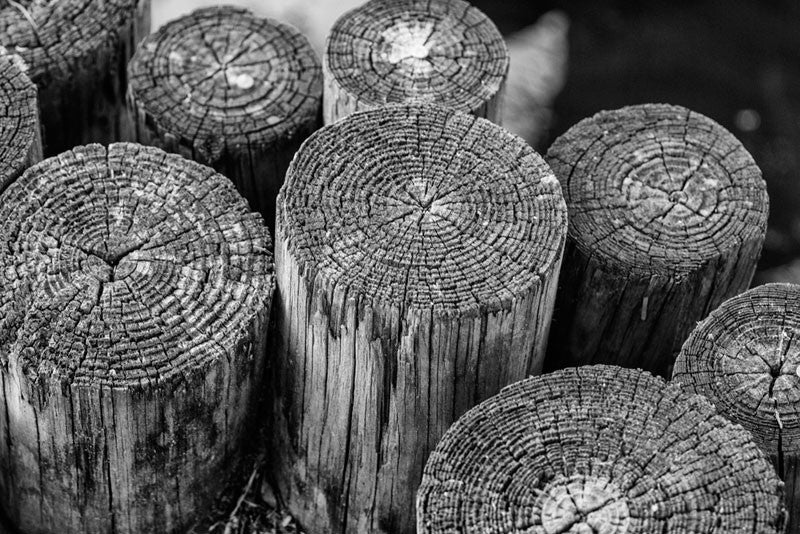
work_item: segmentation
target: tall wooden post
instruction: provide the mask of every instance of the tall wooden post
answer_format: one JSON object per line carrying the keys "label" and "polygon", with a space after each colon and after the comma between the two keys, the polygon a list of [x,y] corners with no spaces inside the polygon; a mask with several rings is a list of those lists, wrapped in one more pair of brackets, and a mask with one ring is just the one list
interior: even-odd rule
{"label": "tall wooden post", "polygon": [[619,534],[634,533],[691,534],[734,533],[783,533],[785,526],[782,484],[748,432],[715,414],[708,401],[641,371],[602,365],[568,369],[518,382],[468,412],[449,429],[428,460],[417,499],[418,534],[467,533],[596,533]]}
{"label": "tall wooden post", "polygon": [[232,180],[253,209],[262,213],[271,228],[274,224],[275,200],[289,164],[303,140],[320,126],[322,82],[320,63],[306,38],[290,26],[254,16],[248,10],[231,7],[219,7],[198,10],[166,25],[143,42],[129,66],[130,76],[129,104],[136,118],[136,137],[139,142],[155,145],[211,166]]}
{"label": "tall wooden post", "polygon": [[0,196],[0,480],[0,504],[22,533],[103,533],[182,532],[208,505],[237,461],[240,447],[251,439],[249,412],[263,381],[267,325],[274,281],[267,229],[227,180],[210,169],[158,149],[131,144],[82,146],[35,165]]}
{"label": "tall wooden post", "polygon": [[320,130],[304,144],[291,166],[279,198],[276,234],[276,315],[278,342],[274,380],[273,452],[280,492],[292,511],[310,532],[414,532],[414,497],[426,457],[449,425],[464,411],[517,379],[540,372],[566,229],[566,210],[558,183],[543,160],[524,141],[488,121],[438,106],[397,105],[359,113]]}
{"label": "tall wooden post", "polygon": [[327,40],[323,59],[324,81],[323,116],[326,125],[352,113],[390,103],[436,103],[498,122],[509,62],[507,46],[495,25],[478,9],[463,0],[372,0],[348,12],[337,20]]}
{"label": "tall wooden post", "polygon": [[24,72],[24,66],[13,56],[0,56],[0,192],[21,175],[23,171],[42,158],[42,152],[37,94],[36,88]]}
{"label": "tall wooden post", "polygon": [[756,442],[771,459],[778,473],[785,483],[787,505],[789,509],[789,532],[797,532],[800,527],[800,346],[800,285],[786,284],[767,284],[748,291],[725,302],[698,325],[684,345],[676,361],[673,380],[706,397],[716,406],[718,412],[752,433]]}
{"label": "tall wooden post", "polygon": [[765,238],[768,207],[767,191],[760,171],[749,154],[734,136],[709,118],[678,106],[648,104],[601,112],[578,123],[553,143],[546,157],[563,187],[571,219],[546,369],[591,363],[609,363],[645,369],[667,377],[678,351],[694,325],[727,298],[748,288]]}
{"label": "tall wooden post", "polygon": [[18,54],[27,66],[27,74],[38,87],[41,118],[44,129],[44,150],[46,156],[53,156],[78,145],[94,142],[106,144],[114,141],[128,140],[132,133],[129,118],[125,108],[125,94],[127,83],[126,64],[133,54],[136,43],[150,32],[150,0],[67,0],[31,1],[23,0],[14,2],[0,1],[0,47],[4,47],[6,53]]}

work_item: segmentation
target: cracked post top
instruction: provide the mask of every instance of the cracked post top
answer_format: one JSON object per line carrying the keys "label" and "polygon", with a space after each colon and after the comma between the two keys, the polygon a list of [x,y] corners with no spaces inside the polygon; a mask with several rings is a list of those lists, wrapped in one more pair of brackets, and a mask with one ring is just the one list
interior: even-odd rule
{"label": "cracked post top", "polygon": [[559,534],[605,533],[609,534],[686,533],[781,533],[784,527],[783,485],[747,431],[718,415],[707,400],[642,371],[612,366],[599,365],[568,369],[518,382],[464,414],[447,432],[427,461],[417,499],[417,517],[419,534],[467,532],[485,532]]}
{"label": "cracked post top", "polygon": [[800,284],[767,284],[747,291],[725,302],[698,325],[684,345],[675,365],[672,379],[709,398],[720,413],[749,430],[763,450],[772,456],[800,454]]}
{"label": "cracked post top", "polygon": [[[390,103],[415,102],[435,103],[494,119],[485,108],[502,93],[509,65],[509,58],[505,42],[493,22],[477,8],[462,0],[372,0],[337,19],[328,38],[323,59],[326,78],[326,99],[344,93],[357,101],[359,109]],[[327,91],[331,83],[336,88],[330,96]],[[325,117],[327,124],[342,115],[335,117]]]}
{"label": "cracked post top", "polygon": [[37,90],[35,86],[24,72],[18,61],[12,56],[0,56],[0,193],[21,174],[27,165],[41,158],[41,146]]}
{"label": "cracked post top", "polygon": [[27,73],[38,86],[47,86],[51,80],[70,80],[75,67],[93,58],[97,51],[119,39],[118,29],[129,25],[137,17],[137,11],[147,5],[143,0],[107,0],[100,2],[93,0],[7,0],[0,3],[0,45],[7,53],[20,55],[27,67]]}
{"label": "cracked post top", "polygon": [[658,104],[643,104],[600,113],[581,121],[554,142],[545,157],[562,184],[569,211],[570,223],[569,236],[585,256],[592,256],[610,269],[647,276],[662,275],[669,277],[686,275],[745,242],[764,239],[768,212],[766,185],[753,158],[733,135],[711,119],[682,107]]}
{"label": "cracked post top", "polygon": [[0,353],[20,379],[42,388],[88,385],[149,389],[199,378],[220,358],[237,358],[237,344],[251,336],[249,331],[259,312],[270,303],[273,281],[269,234],[259,215],[251,213],[229,180],[208,168],[155,148],[120,142],[107,148],[95,144],[79,147],[33,166],[0,196],[0,340]]}
{"label": "cracked post top", "polygon": [[217,161],[225,149],[247,151],[249,147],[269,146],[291,136],[304,125],[316,121],[321,103],[322,77],[319,61],[306,38],[292,27],[274,20],[259,18],[244,9],[227,6],[200,9],[165,25],[142,42],[129,65],[129,95],[136,113],[143,115],[159,136],[173,136],[190,150],[199,151],[210,162]]}
{"label": "cracked post top", "polygon": [[435,105],[399,104],[357,113],[312,134],[295,157],[278,199],[276,241],[285,240],[288,252],[306,273],[321,273],[327,281],[378,302],[446,313],[476,313],[507,308],[514,299],[540,288],[544,281],[557,275],[566,236],[566,208],[558,182],[544,161],[526,142],[487,120]]}

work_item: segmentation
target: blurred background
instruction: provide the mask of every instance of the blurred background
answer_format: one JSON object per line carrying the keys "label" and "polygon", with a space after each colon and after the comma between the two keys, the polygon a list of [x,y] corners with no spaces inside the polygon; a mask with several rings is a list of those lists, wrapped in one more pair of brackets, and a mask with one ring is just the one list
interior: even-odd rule
{"label": "blurred background", "polygon": [[[508,40],[512,59],[504,125],[544,152],[555,137],[579,120],[598,111],[635,103],[662,102],[682,105],[713,118],[734,133],[753,154],[767,180],[771,205],[770,226],[756,281],[800,281],[800,3],[795,0],[569,0],[471,0],[491,18]],[[360,4],[362,0],[233,0],[262,15],[288,22],[302,30],[319,52],[329,29],[339,14]],[[202,0],[155,0],[153,4],[154,27],[197,7],[221,3]]]}

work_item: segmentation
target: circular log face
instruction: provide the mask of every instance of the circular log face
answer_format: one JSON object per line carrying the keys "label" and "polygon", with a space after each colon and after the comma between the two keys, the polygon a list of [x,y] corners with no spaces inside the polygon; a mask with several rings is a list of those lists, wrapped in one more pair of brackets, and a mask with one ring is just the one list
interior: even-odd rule
{"label": "circular log face", "polygon": [[481,11],[462,0],[402,0],[389,2],[373,0],[347,13],[336,22],[327,41],[325,59],[327,70],[343,90],[367,106],[405,102],[435,102],[466,112],[474,112],[502,90],[509,63],[507,48],[497,28]]}
{"label": "circular log face", "polygon": [[160,135],[169,134],[176,136],[189,146],[206,152],[209,160],[214,161],[225,146],[264,146],[294,135],[294,131],[308,123],[315,123],[321,102],[322,80],[319,62],[308,41],[293,28],[275,21],[255,17],[247,10],[231,7],[201,9],[167,24],[143,41],[130,65],[130,91],[140,110],[150,117]]}
{"label": "circular log face", "polygon": [[12,181],[19,176],[26,165],[30,162],[32,149],[38,152],[36,157],[40,157],[39,125],[36,87],[23,72],[21,65],[11,57],[0,56],[0,192]]}
{"label": "circular log face", "polygon": [[604,263],[627,271],[671,276],[684,274],[759,235],[763,241],[768,211],[766,186],[753,159],[736,138],[715,122],[699,114],[677,106],[647,104],[602,112],[580,122],[557,140],[548,152],[548,161],[564,187],[570,218],[570,235],[584,254],[595,256]]}
{"label": "circular log face", "polygon": [[257,315],[268,309],[273,281],[268,232],[258,215],[251,213],[230,182],[210,169],[157,149],[130,144],[113,144],[107,149],[98,145],[80,147],[34,166],[4,192],[0,204],[0,281],[0,349],[32,383],[42,383],[149,388],[188,380],[193,374],[202,377],[207,367],[220,359],[233,358]]}
{"label": "circular log face", "polygon": [[452,312],[500,309],[505,303],[537,286],[559,265],[566,234],[566,210],[559,184],[541,157],[520,139],[484,119],[431,105],[396,105],[359,113],[315,133],[304,145],[291,166],[279,198],[278,226],[289,244],[290,253],[299,263],[321,272],[326,278],[386,304]]}
{"label": "circular log face", "polygon": [[716,414],[708,401],[641,371],[608,366],[591,366],[569,369],[516,383],[467,413],[446,433],[427,463],[418,495],[418,531],[422,533],[469,532],[560,534],[606,533],[615,534],[690,532],[694,534],[707,533],[783,532],[782,484],[748,433]]}
{"label": "circular log face", "polygon": [[697,327],[685,344],[676,362],[673,377],[711,400],[720,413],[749,430],[764,450],[770,454],[800,455],[800,286],[789,284],[768,284],[748,291],[725,302]]}
{"label": "circular log face", "polygon": [[100,2],[93,0],[22,0],[10,1],[0,1],[0,45],[6,48],[8,52],[20,55],[28,67],[28,74],[37,85],[48,82],[50,78],[69,78],[74,67],[118,39],[118,30],[131,24],[143,0],[112,0]]}

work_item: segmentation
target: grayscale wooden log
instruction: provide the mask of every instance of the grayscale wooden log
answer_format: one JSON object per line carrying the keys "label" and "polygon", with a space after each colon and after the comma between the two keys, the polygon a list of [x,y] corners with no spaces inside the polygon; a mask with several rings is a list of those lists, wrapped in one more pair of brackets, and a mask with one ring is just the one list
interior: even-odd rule
{"label": "grayscale wooden log", "polygon": [[507,47],[495,24],[478,9],[463,0],[371,0],[362,6],[347,12],[336,21],[327,40],[323,61],[324,85],[323,118],[326,125],[355,112],[390,103],[436,103],[498,122],[509,62]]}
{"label": "grayscale wooden log", "polygon": [[150,31],[150,0],[75,0],[37,1],[21,0],[0,2],[0,47],[4,47],[6,53],[18,54],[27,66],[27,74],[38,87],[45,156],[56,155],[75,146],[95,142],[106,144],[114,141],[129,140],[132,133],[129,116],[125,108],[125,93],[127,85],[126,64],[133,54],[135,46]]}
{"label": "grayscale wooden log", "polygon": [[236,466],[242,444],[252,441],[250,410],[263,385],[267,326],[274,283],[268,230],[258,214],[252,213],[229,181],[211,169],[152,147],[123,144],[81,146],[33,166],[0,196],[0,503],[22,533],[103,533],[184,532],[223,487],[226,474]]}
{"label": "grayscale wooden log", "polygon": [[0,192],[21,175],[23,171],[42,159],[42,152],[37,94],[36,88],[24,72],[24,65],[13,56],[0,56]]}
{"label": "grayscale wooden log", "polygon": [[768,209],[766,186],[752,157],[735,137],[711,119],[678,106],[647,104],[598,113],[574,126],[552,144],[546,158],[563,186],[569,212],[569,232],[548,355],[546,369],[591,363],[607,363],[642,368],[667,377],[682,344],[696,324],[724,300],[748,288],[765,238]]}
{"label": "grayscale wooden log", "polygon": [[276,367],[270,389],[275,391],[272,451],[280,494],[308,532],[414,532],[414,495],[426,458],[444,431],[463,412],[513,381],[540,372],[566,233],[566,209],[558,182],[542,159],[523,140],[486,120],[434,105],[395,105],[355,114],[310,136],[295,158],[278,199],[276,234]]}
{"label": "grayscale wooden log", "polygon": [[789,511],[789,532],[797,532],[800,527],[800,284],[767,284],[748,291],[725,302],[698,325],[684,345],[676,361],[673,380],[706,397],[716,406],[718,412],[752,433],[756,442],[771,459],[778,473],[785,483],[786,501]]}
{"label": "grayscale wooden log", "polygon": [[418,534],[524,534],[642,534],[783,533],[785,526],[782,483],[747,431],[716,414],[706,399],[689,393],[643,371],[603,365],[567,369],[518,382],[468,412],[447,431],[426,464],[417,502]]}
{"label": "grayscale wooden log", "polygon": [[232,180],[253,209],[262,213],[271,228],[274,224],[275,200],[289,164],[300,145],[321,123],[322,76],[319,61],[307,40],[294,28],[272,20],[255,17],[248,10],[232,7],[215,7],[198,10],[167,24],[142,43],[129,66],[130,85],[129,104],[136,119],[136,138],[140,143],[155,145],[211,166]]}

